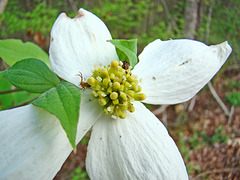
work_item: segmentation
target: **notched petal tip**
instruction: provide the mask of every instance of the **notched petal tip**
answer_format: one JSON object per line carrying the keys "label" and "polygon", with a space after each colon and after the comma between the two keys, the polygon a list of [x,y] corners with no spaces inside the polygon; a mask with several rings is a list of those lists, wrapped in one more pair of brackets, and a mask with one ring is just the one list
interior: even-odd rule
{"label": "notched petal tip", "polygon": [[80,8],[77,13],[77,15],[72,19],[78,19],[85,16],[85,17],[88,16],[94,15],[95,16],[94,14],[82,8]]}
{"label": "notched petal tip", "polygon": [[226,61],[230,54],[231,54],[232,50],[231,46],[229,45],[228,41],[225,41],[225,42],[215,45],[210,46],[211,49],[212,47],[213,51],[213,52],[217,53],[219,57],[220,62],[222,62],[222,63]]}
{"label": "notched petal tip", "polygon": [[80,8],[77,13],[75,17],[74,18],[70,18],[65,12],[63,12],[59,15],[58,19],[65,18],[69,19],[74,20],[78,19],[84,16],[86,16],[87,13],[91,13],[86,10],[82,8]]}
{"label": "notched petal tip", "polygon": [[77,13],[77,14],[74,19],[80,18],[84,16],[86,11],[85,9],[81,8],[80,8]]}
{"label": "notched petal tip", "polygon": [[66,14],[65,12],[62,12],[58,17],[57,19],[65,18],[69,18]]}

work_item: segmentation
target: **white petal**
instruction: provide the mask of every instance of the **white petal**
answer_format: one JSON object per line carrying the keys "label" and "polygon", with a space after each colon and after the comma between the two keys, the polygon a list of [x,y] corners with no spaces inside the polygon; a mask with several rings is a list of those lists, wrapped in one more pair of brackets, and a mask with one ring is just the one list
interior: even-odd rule
{"label": "white petal", "polygon": [[[0,116],[0,179],[44,179],[52,179],[60,169],[62,165],[72,150],[72,149],[64,131],[56,117],[39,108],[32,105],[22,107],[11,110],[1,111]],[[92,111],[93,103],[96,103],[88,100],[93,98],[87,95],[82,98],[82,103],[80,113],[80,118],[78,128],[77,141],[79,141],[91,127],[95,122],[100,113],[97,108]]]}
{"label": "white petal", "polygon": [[77,136],[76,140],[77,142],[77,144],[92,126],[101,116],[103,113],[102,107],[99,105],[98,100],[98,99],[93,97],[92,92],[91,90],[87,90],[87,89],[83,91],[81,97],[82,97],[81,101],[80,110],[80,116],[78,124]]}
{"label": "white petal", "polygon": [[65,13],[60,14],[58,18],[54,24],[51,31],[51,40],[49,54],[50,52],[50,61],[51,67],[61,78],[73,83],[79,86],[80,78],[77,74],[82,73],[85,78],[91,76],[91,70],[93,70],[93,65],[101,63],[105,65],[109,64],[113,59],[118,60],[115,48],[111,43],[106,41],[111,39],[111,36],[107,28],[103,22],[97,17],[93,14],[83,9],[80,9],[77,15],[74,19],[69,18]]}
{"label": "white petal", "polygon": [[136,109],[134,113],[129,114],[126,119],[118,119],[114,120],[107,117],[96,122],[93,129],[89,143],[86,163],[86,167],[89,175],[92,180],[124,180],[128,179],[135,180],[158,180],[188,179],[188,177],[183,160],[174,142],[161,122],[143,105],[139,102],[134,102],[135,109]]}
{"label": "white petal", "polygon": [[174,104],[189,100],[192,97],[214,76],[224,63],[230,54],[232,50],[228,43],[226,42],[213,46],[208,46],[200,42],[192,40],[170,40],[166,41],[156,40],[148,45],[139,56],[140,62],[134,67],[133,73],[137,74],[140,79],[142,79],[142,90],[147,96],[144,102],[152,104]]}

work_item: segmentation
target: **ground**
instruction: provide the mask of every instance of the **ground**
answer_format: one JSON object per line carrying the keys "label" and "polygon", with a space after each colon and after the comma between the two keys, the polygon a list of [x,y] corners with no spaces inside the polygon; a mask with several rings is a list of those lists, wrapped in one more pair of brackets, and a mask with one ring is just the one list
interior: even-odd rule
{"label": "ground", "polygon": [[[195,103],[192,111],[189,112],[189,105],[191,101],[186,103],[173,106],[168,106],[165,113],[156,114],[159,119],[164,119],[164,122],[170,134],[173,138],[179,148],[188,169],[189,178],[195,180],[202,179],[225,180],[236,180],[240,178],[240,107],[235,105],[231,119],[227,116],[213,97],[208,87],[205,87],[202,91],[197,94]],[[85,160],[87,149],[87,141],[90,136],[90,132],[78,146],[77,154],[72,153],[62,167],[58,174],[56,175],[55,180],[77,179],[82,180],[88,179],[85,173]],[[240,87],[239,85],[229,90],[230,81],[239,82],[240,80],[240,75],[237,69],[232,69],[226,69],[214,78],[213,83],[214,88],[229,110],[230,110],[232,106],[226,99],[226,94],[235,91],[240,91]],[[149,107],[153,112],[160,107],[159,106]]]}

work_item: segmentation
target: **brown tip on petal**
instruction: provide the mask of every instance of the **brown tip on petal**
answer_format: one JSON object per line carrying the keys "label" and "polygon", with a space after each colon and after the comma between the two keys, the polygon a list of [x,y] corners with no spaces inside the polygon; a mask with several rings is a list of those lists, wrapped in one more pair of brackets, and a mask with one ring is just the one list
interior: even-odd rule
{"label": "brown tip on petal", "polygon": [[50,44],[53,40],[53,37],[50,37]]}
{"label": "brown tip on petal", "polygon": [[79,18],[83,16],[84,16],[84,10],[83,9],[79,9],[79,10],[76,16],[75,17],[75,18]]}

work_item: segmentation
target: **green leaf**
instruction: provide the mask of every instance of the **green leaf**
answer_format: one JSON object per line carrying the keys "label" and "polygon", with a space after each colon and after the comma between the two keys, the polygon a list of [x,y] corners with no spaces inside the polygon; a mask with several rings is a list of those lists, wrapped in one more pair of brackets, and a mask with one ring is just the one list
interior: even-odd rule
{"label": "green leaf", "polygon": [[57,117],[59,119],[62,126],[65,131],[70,142],[74,150],[76,150],[76,144],[75,144],[79,114],[80,105],[81,93],[79,88],[73,84],[70,83],[65,81],[61,81],[57,86],[42,94],[38,99],[33,102],[34,105],[41,107]]}
{"label": "green leaf", "polygon": [[56,75],[49,69],[45,63],[37,59],[29,58],[31,59],[26,59],[19,61],[10,68],[8,70],[5,74],[5,75],[10,82],[12,84],[17,87],[25,90],[29,92],[38,93],[42,93],[52,88],[57,86],[57,85],[60,81]]}
{"label": "green leaf", "polygon": [[132,67],[132,68],[138,63],[137,54],[137,39],[133,39],[131,40],[109,40],[116,48],[117,53],[120,61],[127,61]]}
{"label": "green leaf", "polygon": [[14,39],[9,39],[5,40],[0,40],[0,56],[10,67],[18,61],[23,59],[32,58],[40,59],[46,63],[49,67],[49,59],[47,53],[40,48],[40,47],[33,43],[29,42],[24,43],[20,40]]}

